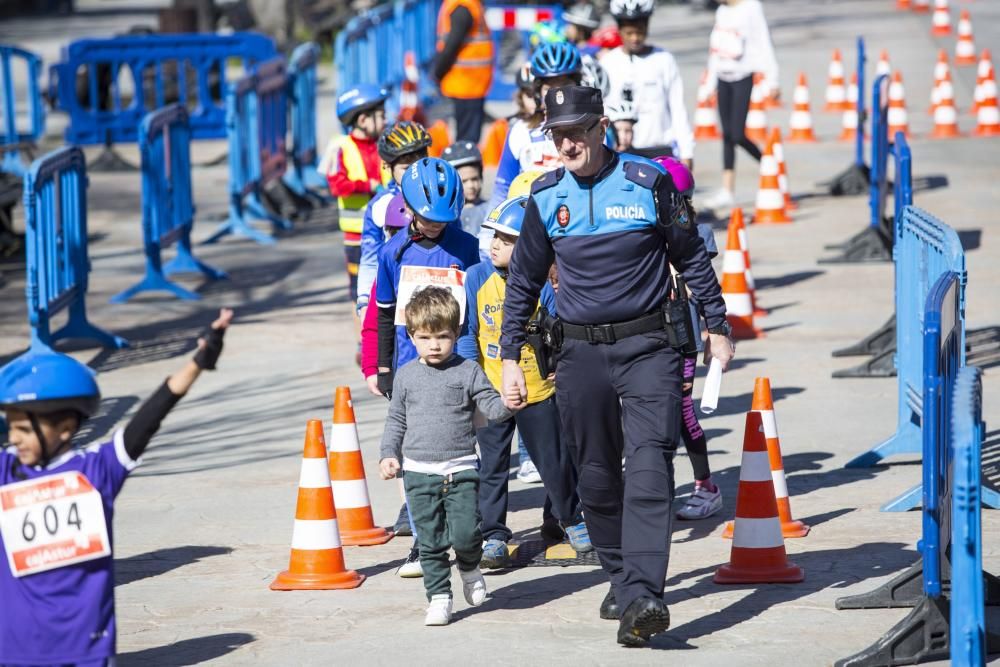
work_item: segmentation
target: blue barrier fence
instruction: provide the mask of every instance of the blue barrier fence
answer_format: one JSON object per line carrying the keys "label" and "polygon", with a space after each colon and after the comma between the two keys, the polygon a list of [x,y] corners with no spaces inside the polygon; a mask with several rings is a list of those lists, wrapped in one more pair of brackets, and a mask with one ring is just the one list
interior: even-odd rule
{"label": "blue barrier fence", "polygon": [[116,37],[107,39],[85,39],[74,41],[64,48],[62,61],[49,68],[50,97],[58,109],[67,113],[70,121],[65,133],[66,142],[76,144],[137,142],[139,126],[145,114],[177,101],[189,110],[192,139],[222,138],[226,136],[226,111],[222,97],[229,79],[227,64],[230,59],[240,58],[244,70],[277,55],[275,44],[268,36],[252,33],[235,33],[230,35],[174,34]]}
{"label": "blue barrier fence", "polygon": [[[190,153],[191,130],[186,109],[178,103],[147,115],[142,122],[138,138],[141,157],[142,205],[142,224],[146,265],[146,274],[143,280],[113,297],[111,303],[122,303],[143,291],[167,291],[182,299],[197,300],[200,296],[168,280],[166,276],[172,273],[198,272],[211,279],[225,278],[226,274],[199,261],[193,256],[190,239],[195,211],[193,200]],[[164,267],[161,252],[172,244],[176,244],[176,258]]]}
{"label": "blue barrier fence", "polygon": [[288,65],[289,88],[288,97],[292,147],[291,152],[291,165],[284,177],[285,182],[292,191],[302,196],[307,196],[312,194],[309,188],[326,188],[327,184],[317,170],[318,162],[318,154],[316,130],[316,98],[317,76],[316,69],[320,54],[320,48],[312,42],[299,45],[293,52]]}
{"label": "blue barrier fence", "polygon": [[855,140],[855,166],[863,170],[866,169],[864,158],[865,124],[867,117],[866,107],[865,68],[866,61],[865,44],[863,37],[858,36],[857,41],[857,62],[856,66],[858,93],[858,98],[856,104],[856,109],[858,124]]}
{"label": "blue barrier fence", "polygon": [[[21,151],[36,144],[44,132],[45,116],[39,82],[42,64],[38,55],[14,46],[0,45],[0,142],[0,171],[23,177],[27,170],[20,154]],[[18,84],[18,68],[24,73],[23,90]]]}
{"label": "blue barrier fence", "polygon": [[255,66],[248,75],[230,85],[227,94],[227,126],[229,149],[229,217],[205,243],[211,243],[228,234],[245,236],[263,244],[274,244],[273,237],[252,227],[249,220],[250,215],[270,221],[275,229],[291,229],[291,222],[272,213],[265,208],[261,197],[264,187],[282,177],[287,170],[286,136],[287,132],[287,99],[288,79],[283,58],[277,58]]}
{"label": "blue barrier fence", "polygon": [[[71,146],[49,153],[34,162],[24,180],[24,199],[27,247],[26,266],[26,291],[32,347],[44,346],[49,347],[58,339],[87,339],[96,341],[104,346],[120,348],[128,345],[127,341],[95,327],[87,319],[85,301],[90,267],[87,246],[87,180],[84,154],[80,148]],[[50,329],[51,317],[64,309],[68,311],[68,323],[54,334]]]}

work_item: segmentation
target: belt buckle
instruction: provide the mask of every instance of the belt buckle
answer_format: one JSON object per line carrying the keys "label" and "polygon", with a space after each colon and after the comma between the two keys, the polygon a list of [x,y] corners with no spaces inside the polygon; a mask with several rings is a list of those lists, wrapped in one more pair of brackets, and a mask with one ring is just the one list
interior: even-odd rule
{"label": "belt buckle", "polygon": [[594,344],[600,343],[609,344],[615,343],[616,339],[613,326],[612,324],[604,324],[600,325],[589,325],[586,330],[588,342]]}

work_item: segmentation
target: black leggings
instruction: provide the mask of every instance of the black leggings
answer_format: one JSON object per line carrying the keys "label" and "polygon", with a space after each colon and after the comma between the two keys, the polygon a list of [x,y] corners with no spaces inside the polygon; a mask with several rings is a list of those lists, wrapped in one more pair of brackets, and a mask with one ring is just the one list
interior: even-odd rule
{"label": "black leggings", "polygon": [[735,163],[735,148],[738,144],[755,160],[760,161],[761,153],[758,147],[745,136],[745,126],[753,84],[752,76],[748,76],[743,79],[734,82],[718,81],[717,91],[718,109],[723,130],[723,151],[724,169],[733,170]]}

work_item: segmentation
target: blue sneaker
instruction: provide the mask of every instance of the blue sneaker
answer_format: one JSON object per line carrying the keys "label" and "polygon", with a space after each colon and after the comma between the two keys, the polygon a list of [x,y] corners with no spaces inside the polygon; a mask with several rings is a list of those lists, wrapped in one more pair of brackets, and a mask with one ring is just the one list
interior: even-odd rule
{"label": "blue sneaker", "polygon": [[486,569],[500,569],[510,566],[510,557],[507,545],[504,541],[497,539],[490,539],[484,542],[481,562],[480,567]]}
{"label": "blue sneaker", "polygon": [[593,550],[593,546],[590,538],[588,529],[583,521],[573,525],[565,526],[564,529],[572,548],[578,553],[585,553]]}

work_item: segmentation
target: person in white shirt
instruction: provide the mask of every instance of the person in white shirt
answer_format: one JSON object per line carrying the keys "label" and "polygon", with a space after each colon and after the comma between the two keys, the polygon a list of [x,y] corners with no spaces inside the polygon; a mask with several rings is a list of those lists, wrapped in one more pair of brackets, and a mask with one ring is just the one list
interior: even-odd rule
{"label": "person in white shirt", "polygon": [[684,103],[683,84],[675,59],[669,52],[646,43],[649,19],[654,9],[654,0],[612,0],[609,8],[618,25],[622,45],[606,53],[600,62],[610,78],[611,94],[607,101],[610,106],[618,106],[623,90],[632,90],[638,119],[633,128],[631,152],[649,158],[664,155],[671,155],[680,159],[690,168],[692,164],[694,151],[694,137]]}
{"label": "person in white shirt", "polygon": [[738,145],[759,162],[761,155],[760,149],[745,136],[744,128],[749,107],[754,74],[760,72],[763,76],[762,85],[777,97],[778,66],[760,0],[723,0],[716,13],[715,22],[710,39],[710,51],[708,63],[708,86],[717,90],[718,109],[723,131],[723,165],[722,188],[704,201],[707,206],[714,209],[729,209],[734,204],[735,163],[735,150]]}

